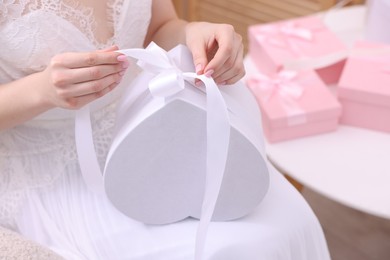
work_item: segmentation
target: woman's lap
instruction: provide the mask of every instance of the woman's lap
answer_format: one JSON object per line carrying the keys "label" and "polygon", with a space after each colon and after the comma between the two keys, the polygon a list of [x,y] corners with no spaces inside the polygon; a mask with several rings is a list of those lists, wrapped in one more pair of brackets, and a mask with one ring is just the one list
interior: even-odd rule
{"label": "woman's lap", "polygon": [[[198,220],[188,219],[173,224],[159,226],[147,225],[131,220],[115,210],[107,201],[92,194],[87,191],[81,177],[69,175],[64,178],[56,187],[50,190],[39,191],[32,191],[21,215],[17,220],[19,231],[25,236],[50,248],[69,259],[131,259],[138,260],[163,259],[176,260],[192,259]],[[330,259],[325,239],[317,219],[302,196],[274,169],[271,173],[271,182],[269,191],[262,203],[255,209],[253,213],[239,220],[227,222],[212,222],[209,228],[206,246],[206,259],[211,260],[247,259],[288,260],[326,260]]]}

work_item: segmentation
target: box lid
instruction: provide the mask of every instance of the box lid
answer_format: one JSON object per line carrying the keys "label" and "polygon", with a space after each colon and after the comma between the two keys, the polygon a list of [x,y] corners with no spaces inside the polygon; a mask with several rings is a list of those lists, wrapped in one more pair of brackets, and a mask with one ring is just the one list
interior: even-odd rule
{"label": "box lid", "polygon": [[338,37],[332,32],[329,29],[318,16],[309,16],[276,22],[265,24],[249,26],[249,32],[250,36],[257,40],[268,54],[279,67],[286,61],[301,58],[318,58],[327,55],[342,52],[346,50],[346,47]]}
{"label": "box lid", "polygon": [[365,42],[358,42],[347,61],[339,82],[338,92],[338,96],[343,99],[347,99],[353,101],[367,103],[382,106],[390,107],[390,45]]}
{"label": "box lid", "polygon": [[[283,87],[278,86],[274,86],[273,94],[254,80],[249,80],[248,85],[256,97],[261,109],[263,116],[272,128],[280,128],[295,125],[315,122],[337,118],[341,115],[341,106],[337,100],[315,72],[311,70],[303,70],[305,71],[293,72],[297,74],[289,81],[293,84],[289,87],[301,89],[296,92],[296,89],[291,91],[291,95],[283,93]],[[277,80],[277,76],[269,76],[273,80]],[[300,94],[296,95],[300,90]]]}

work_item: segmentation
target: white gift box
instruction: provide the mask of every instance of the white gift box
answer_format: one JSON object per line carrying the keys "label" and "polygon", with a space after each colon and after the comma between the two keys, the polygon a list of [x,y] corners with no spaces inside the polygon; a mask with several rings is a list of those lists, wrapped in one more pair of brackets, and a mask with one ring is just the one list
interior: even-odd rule
{"label": "white gift box", "polygon": [[[213,213],[212,220],[221,221],[237,219],[251,212],[263,199],[269,187],[269,178],[260,123],[253,121],[244,106],[235,99],[234,95],[247,90],[243,83],[221,88],[221,101],[226,104],[227,126],[230,132],[226,144],[220,137],[225,130],[219,115],[219,104],[211,96],[211,85],[205,90],[194,86],[192,77],[196,77],[190,52],[183,46],[179,46],[167,53],[154,44],[146,50],[123,50],[123,53],[140,59],[138,63],[144,71],[140,74],[128,88],[118,108],[116,133],[107,158],[103,176],[104,191],[107,197],[117,209],[129,217],[147,224],[165,224],[175,222],[188,217],[200,218],[203,210]],[[76,123],[76,138],[78,135],[78,151],[80,158],[80,164],[83,174],[94,169],[87,164],[94,159],[82,158],[90,153],[84,149],[88,144],[78,131],[84,131],[83,123],[89,120],[79,119]],[[85,176],[86,181],[92,183],[100,185],[98,180]],[[208,136],[209,128],[222,129],[217,131]],[[223,170],[219,185],[218,174],[221,165]],[[223,146],[226,146],[226,157],[224,162],[223,157]],[[214,121],[208,121],[209,114],[214,114]],[[212,196],[216,201],[215,208],[212,204]],[[160,88],[164,84],[168,86],[168,90]],[[160,97],[162,92],[166,92],[164,97]],[[216,144],[214,139],[222,141]],[[203,80],[207,81],[204,75]]]}

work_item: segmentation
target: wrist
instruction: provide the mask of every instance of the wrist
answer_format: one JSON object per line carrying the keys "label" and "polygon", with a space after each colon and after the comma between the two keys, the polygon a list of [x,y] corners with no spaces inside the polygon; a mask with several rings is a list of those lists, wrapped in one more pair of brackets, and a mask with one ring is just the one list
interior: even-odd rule
{"label": "wrist", "polygon": [[42,113],[47,111],[48,110],[55,108],[56,106],[52,100],[49,90],[50,88],[48,85],[50,84],[48,78],[46,75],[45,71],[34,73],[29,76],[32,83],[30,86],[31,86],[31,93],[32,97],[31,98],[32,106],[35,107],[35,108],[38,113]]}
{"label": "wrist", "polygon": [[42,86],[45,83],[41,81],[42,77],[40,73],[35,73],[15,81],[10,82],[0,86],[0,131],[9,128],[16,126],[25,122],[54,107],[47,99]]}

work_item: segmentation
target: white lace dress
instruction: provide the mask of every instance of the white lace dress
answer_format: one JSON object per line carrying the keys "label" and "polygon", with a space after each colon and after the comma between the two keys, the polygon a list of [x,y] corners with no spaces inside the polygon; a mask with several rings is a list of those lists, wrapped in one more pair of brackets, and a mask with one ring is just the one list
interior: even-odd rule
{"label": "white lace dress", "polygon": [[[125,217],[119,213],[103,198],[88,192],[82,179],[78,164],[74,139],[74,115],[72,111],[54,109],[22,125],[0,132],[0,224],[16,230],[25,236],[49,247],[67,259],[135,259],[142,260],[165,259],[192,259],[197,221],[189,219],[176,224],[161,226],[148,226]],[[44,69],[53,55],[67,51],[88,51],[116,44],[121,48],[142,47],[151,14],[151,0],[0,0],[0,84],[5,83]],[[272,172],[270,192],[255,213],[239,221],[212,225],[209,236],[207,259],[228,259],[329,260],[329,255],[321,228],[313,213],[304,201],[278,173]],[[94,104],[93,123],[96,150],[101,163],[103,163],[110,144],[115,115],[114,110],[115,102],[132,78],[131,67],[127,77],[115,91]]]}

